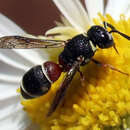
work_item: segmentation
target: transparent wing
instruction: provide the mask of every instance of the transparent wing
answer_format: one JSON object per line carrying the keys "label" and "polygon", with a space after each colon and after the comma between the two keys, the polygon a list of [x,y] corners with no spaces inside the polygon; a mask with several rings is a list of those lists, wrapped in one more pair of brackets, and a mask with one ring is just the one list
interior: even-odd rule
{"label": "transparent wing", "polygon": [[57,91],[55,96],[53,100],[49,110],[47,116],[49,116],[55,111],[57,107],[64,97],[68,87],[69,87],[69,85],[73,78],[75,74],[79,68],[79,64],[77,61],[73,66],[67,73],[61,85],[60,86],[59,90]]}
{"label": "transparent wing", "polygon": [[41,39],[37,39],[24,37],[20,36],[4,36],[6,37],[1,37],[0,40],[0,48],[7,49],[25,49],[40,48],[53,48],[62,47],[64,46],[66,41],[58,40]]}

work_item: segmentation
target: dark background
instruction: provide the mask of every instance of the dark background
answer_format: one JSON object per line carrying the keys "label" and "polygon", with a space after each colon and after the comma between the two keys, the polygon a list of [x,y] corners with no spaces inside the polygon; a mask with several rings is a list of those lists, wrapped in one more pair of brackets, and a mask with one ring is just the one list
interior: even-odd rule
{"label": "dark background", "polygon": [[55,26],[54,22],[55,20],[59,21],[60,19],[60,13],[56,6],[55,5],[52,1],[53,0],[0,0],[0,13],[2,13],[8,17],[12,20],[14,21],[19,25],[25,30],[29,33],[34,34],[44,34],[45,31]]}
{"label": "dark background", "polygon": [[54,26],[54,20],[58,20],[60,19],[59,15],[60,13],[59,11],[52,1],[53,0],[0,0],[0,13],[2,13],[8,17],[12,20],[14,21],[19,25],[25,30],[29,33],[36,34],[44,34],[45,31],[50,28]]}

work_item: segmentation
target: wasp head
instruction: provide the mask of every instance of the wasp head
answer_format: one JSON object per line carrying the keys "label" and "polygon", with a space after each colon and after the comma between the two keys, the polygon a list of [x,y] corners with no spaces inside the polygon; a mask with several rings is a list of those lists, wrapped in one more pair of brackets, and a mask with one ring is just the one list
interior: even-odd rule
{"label": "wasp head", "polygon": [[88,36],[95,46],[97,45],[98,47],[103,49],[104,48],[108,48],[113,46],[114,44],[112,36],[106,29],[100,26],[92,26],[88,31],[87,36],[88,34]]}

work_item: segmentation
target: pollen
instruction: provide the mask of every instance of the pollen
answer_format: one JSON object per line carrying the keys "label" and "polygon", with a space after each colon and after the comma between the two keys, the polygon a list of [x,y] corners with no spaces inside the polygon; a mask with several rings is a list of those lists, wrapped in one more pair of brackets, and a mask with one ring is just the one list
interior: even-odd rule
{"label": "pollen", "polygon": [[[32,121],[40,127],[40,130],[88,130],[86,129],[95,130],[102,130],[107,128],[111,130],[122,128],[128,128],[130,125],[129,120],[130,122],[130,76],[128,76],[110,69],[108,68],[103,68],[91,62],[85,66],[81,68],[83,73],[85,77],[84,81],[81,80],[79,73],[76,74],[73,80],[68,89],[63,101],[58,107],[54,113],[49,117],[46,116],[49,108],[57,90],[58,90],[59,86],[63,79],[65,74],[63,72],[58,80],[52,86],[48,93],[38,98],[30,100],[22,100],[21,102],[25,110],[29,116]],[[112,33],[116,47],[119,52],[119,56],[113,48],[105,49],[98,49],[94,57],[94,58],[103,63],[110,64],[116,68],[130,75],[130,41],[129,41],[118,34]],[[101,25],[101,21],[106,21],[111,24],[117,29],[126,34],[130,37],[130,19],[126,19],[124,15],[120,15],[120,19],[117,23],[108,13],[105,17],[100,14],[99,13],[100,19],[94,19],[94,23],[97,25]],[[62,39],[70,38],[73,36],[71,32],[70,37],[63,32]],[[67,30],[73,30],[74,36],[78,32],[71,27]],[[60,33],[62,33],[62,29]],[[67,33],[70,34],[70,32]],[[60,37],[57,38],[60,39]]]}

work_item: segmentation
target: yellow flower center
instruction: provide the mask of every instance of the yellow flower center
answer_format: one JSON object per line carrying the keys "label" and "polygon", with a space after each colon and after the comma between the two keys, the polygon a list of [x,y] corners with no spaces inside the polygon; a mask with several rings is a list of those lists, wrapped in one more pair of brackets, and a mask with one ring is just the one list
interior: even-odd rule
{"label": "yellow flower center", "polygon": [[[112,70],[108,68],[103,68],[96,65],[91,62],[81,69],[85,76],[85,82],[81,82],[79,74],[77,73],[72,82],[63,101],[56,110],[51,117],[46,117],[49,108],[52,100],[64,76],[64,72],[61,76],[58,81],[57,81],[52,85],[51,89],[47,94],[35,99],[29,100],[22,100],[22,104],[24,107],[24,109],[28,114],[32,121],[40,126],[41,130],[88,130],[86,129],[95,130],[99,130],[103,129],[107,127],[116,127],[122,124],[124,128],[128,128],[127,127],[126,121],[124,117],[130,113],[130,77],[122,74],[118,72]],[[120,55],[117,54],[113,48],[107,49],[99,49],[95,54],[94,58],[102,62],[102,63],[106,63],[110,64],[126,73],[130,74],[130,41],[129,41],[118,34],[113,33],[113,36],[115,43]],[[111,16],[107,15],[104,17],[100,15],[101,20],[112,24],[116,28],[125,34],[130,35],[130,19],[125,20],[125,16],[121,15],[121,19],[117,22],[112,19]],[[95,24],[97,25],[101,24],[99,19],[94,19]]]}

